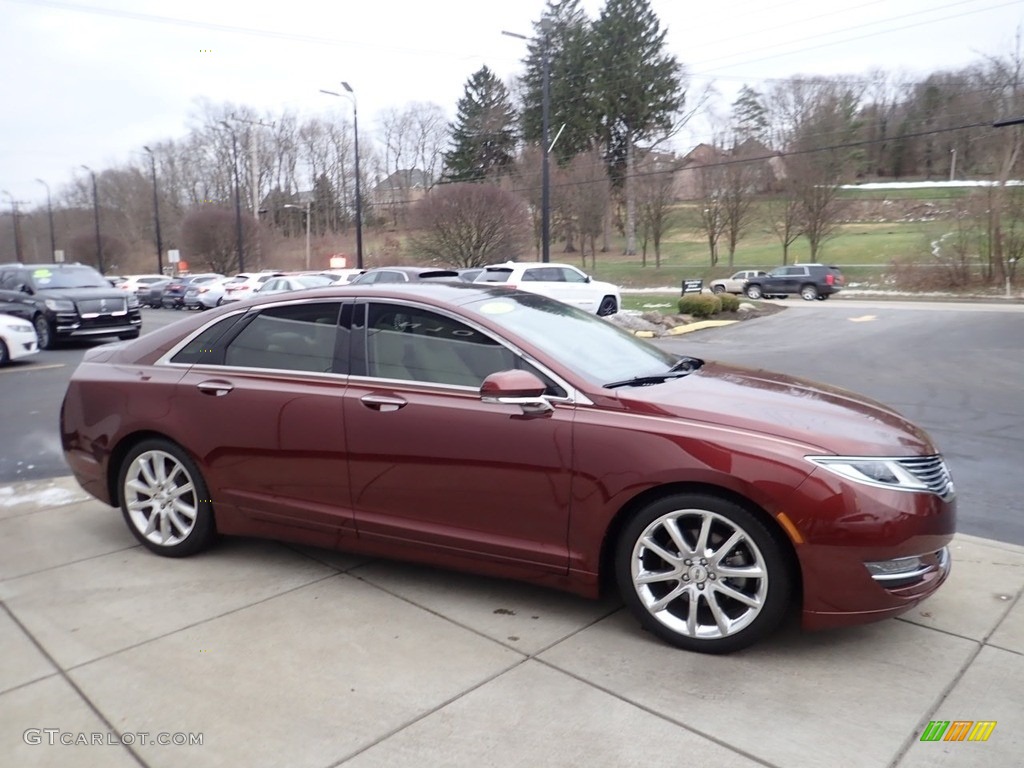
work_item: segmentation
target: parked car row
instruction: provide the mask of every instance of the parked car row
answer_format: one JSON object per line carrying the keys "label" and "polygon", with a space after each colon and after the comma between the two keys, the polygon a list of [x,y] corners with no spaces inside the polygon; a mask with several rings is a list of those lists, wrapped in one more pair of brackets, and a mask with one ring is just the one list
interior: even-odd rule
{"label": "parked car row", "polygon": [[510,289],[518,289],[554,298],[600,316],[615,314],[621,306],[620,288],[612,284],[594,280],[584,272],[571,265],[541,262],[507,262],[478,268],[452,269],[421,267],[381,267],[368,270],[351,282],[361,285],[376,285],[415,282],[455,281],[480,283],[494,283]]}

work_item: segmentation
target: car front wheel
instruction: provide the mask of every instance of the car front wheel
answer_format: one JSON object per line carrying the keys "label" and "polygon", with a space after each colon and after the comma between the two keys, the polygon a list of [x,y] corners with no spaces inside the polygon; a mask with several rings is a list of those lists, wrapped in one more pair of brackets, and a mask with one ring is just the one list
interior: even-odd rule
{"label": "car front wheel", "polygon": [[4,341],[0,338],[0,367],[7,365],[10,361],[9,351]]}
{"label": "car front wheel", "polygon": [[755,300],[761,299],[763,295],[763,292],[760,285],[748,285],[745,289],[745,293],[748,298]]}
{"label": "car front wheel", "polygon": [[121,465],[118,484],[122,512],[131,532],[145,547],[158,554],[170,557],[188,556],[207,548],[216,537],[212,503],[205,482],[195,464],[182,448],[164,439],[150,439],[139,443],[124,459]]}
{"label": "car front wheel", "polygon": [[615,564],[617,581],[624,601],[645,628],[668,643],[687,650],[709,653],[731,653],[761,640],[777,628],[784,617],[793,593],[793,575],[783,547],[762,521],[744,507],[718,496],[703,494],[680,494],[662,498],[643,509],[626,525],[617,543]]}
{"label": "car front wheel", "polygon": [[615,314],[618,310],[618,305],[614,296],[605,296],[600,303],[597,314],[600,316],[606,316]]}
{"label": "car front wheel", "polygon": [[801,288],[800,294],[803,299],[807,301],[813,301],[818,299],[819,294],[817,288],[813,285],[806,285]]}
{"label": "car front wheel", "polygon": [[42,350],[48,350],[53,348],[54,344],[53,332],[50,325],[45,316],[39,314],[35,319],[33,324],[37,335],[38,346]]}

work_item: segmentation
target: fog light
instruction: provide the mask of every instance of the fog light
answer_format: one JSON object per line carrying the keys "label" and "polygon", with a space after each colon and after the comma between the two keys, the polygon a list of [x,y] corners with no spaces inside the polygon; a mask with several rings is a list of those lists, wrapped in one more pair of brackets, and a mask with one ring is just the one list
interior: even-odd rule
{"label": "fog light", "polygon": [[913,556],[883,561],[871,562],[866,562],[865,566],[874,580],[881,581],[901,580],[921,575],[930,568],[921,556]]}

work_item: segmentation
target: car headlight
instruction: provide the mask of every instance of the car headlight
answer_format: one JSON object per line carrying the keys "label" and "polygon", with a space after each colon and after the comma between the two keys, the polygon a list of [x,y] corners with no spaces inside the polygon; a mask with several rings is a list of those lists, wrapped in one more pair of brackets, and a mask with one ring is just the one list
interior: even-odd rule
{"label": "car headlight", "polygon": [[869,485],[897,490],[917,492],[926,492],[933,490],[924,482],[900,463],[900,459],[872,457],[806,456],[810,462],[846,479]]}
{"label": "car headlight", "polygon": [[34,329],[32,325],[28,323],[11,323],[8,327],[13,331],[17,332],[30,333],[34,333]]}
{"label": "car headlight", "polygon": [[129,294],[127,298],[127,307],[131,309],[140,308],[140,303],[137,296],[133,294]]}
{"label": "car headlight", "polygon": [[44,301],[46,308],[54,312],[75,312],[75,306],[74,302],[70,300],[52,299],[47,299]]}

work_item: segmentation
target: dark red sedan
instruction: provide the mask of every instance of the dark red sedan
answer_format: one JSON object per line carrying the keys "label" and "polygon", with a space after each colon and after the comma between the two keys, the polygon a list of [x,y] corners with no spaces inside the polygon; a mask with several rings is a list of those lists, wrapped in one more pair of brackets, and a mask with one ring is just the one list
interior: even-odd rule
{"label": "dark red sedan", "polygon": [[591,314],[536,294],[455,283],[335,287],[235,304],[176,323],[131,342],[90,350],[71,380],[60,416],[66,458],[83,487],[103,502],[120,506],[132,534],[155,553],[181,557],[206,548],[219,533],[263,536],[528,580],[592,596],[614,584],[644,627],[683,649],[719,653],[744,647],[773,631],[796,600],[807,628],[856,624],[900,614],[934,592],[948,575],[955,520],[954,489],[945,462],[928,436],[890,408],[846,391],[778,375],[668,354]]}

